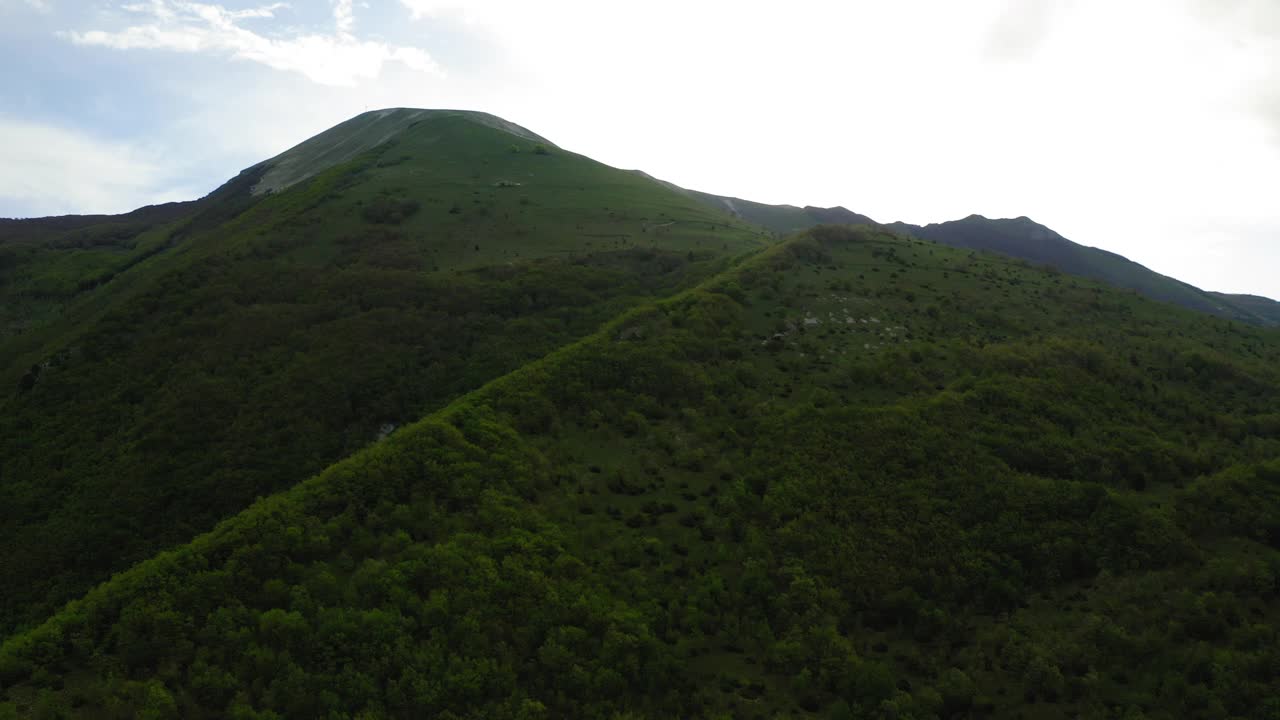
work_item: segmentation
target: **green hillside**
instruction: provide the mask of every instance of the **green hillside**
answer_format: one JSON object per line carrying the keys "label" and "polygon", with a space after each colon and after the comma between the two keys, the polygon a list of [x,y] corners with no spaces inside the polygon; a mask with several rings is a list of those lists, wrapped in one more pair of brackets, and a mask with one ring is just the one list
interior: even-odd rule
{"label": "green hillside", "polygon": [[19,220],[0,219],[0,343],[10,344],[16,338],[55,321],[68,302],[97,288],[163,249],[164,234],[148,231],[181,218],[194,210],[194,203],[175,203],[144,208],[121,216],[76,216]]}
{"label": "green hillside", "polygon": [[[526,129],[490,114],[472,111],[396,108],[366,112],[311,138],[281,154],[262,163],[264,171],[251,190],[253,194],[278,192],[310,178],[334,166],[351,160],[388,142],[397,142],[404,138],[406,132],[424,123],[433,124],[445,118],[465,120],[469,123],[498,130],[509,136],[508,140],[531,143],[549,148],[554,147],[550,142]],[[441,136],[419,136],[415,138],[419,145],[438,141]]]}
{"label": "green hillside", "polygon": [[1259,319],[1258,324],[1273,327],[1280,327],[1280,302],[1269,298],[1254,295],[1211,292],[1209,294],[1223,303],[1234,307],[1244,312],[1249,313]]}
{"label": "green hillside", "polygon": [[[20,221],[0,247],[9,259],[0,287],[11,332],[0,343],[0,507],[0,635],[28,626],[118,570],[194,536],[262,496],[285,488],[479,385],[589,333],[627,307],[688,287],[763,245],[765,234],[653,183],[545,143],[529,133],[479,114],[397,110],[370,113],[243,173],[207,199],[138,218]],[[289,171],[273,193],[260,186],[283,166]],[[332,148],[352,145],[362,151],[334,157]]]}
{"label": "green hillside", "polygon": [[822,224],[877,224],[872,219],[839,206],[828,208],[809,206],[801,207],[790,205],[770,205],[735,197],[723,196],[682,188],[672,183],[655,178],[641,171],[632,171],[639,175],[653,180],[673,190],[687,195],[712,208],[779,235],[785,235],[804,230]]}
{"label": "green hillside", "polygon": [[[1034,263],[1051,266],[1061,271],[1135,291],[1147,297],[1220,317],[1267,327],[1280,327],[1280,303],[1267,298],[1204,291],[1187,283],[1155,272],[1118,254],[1072,242],[1050,229],[1025,217],[1013,219],[989,219],[976,214],[963,219],[921,226],[898,222],[883,225],[888,229],[954,247],[997,252]],[[830,208],[771,205],[684,189],[665,183],[711,207],[775,233],[786,234],[825,224],[880,224],[872,219],[839,206]]]}
{"label": "green hillside", "polygon": [[1266,326],[1280,326],[1275,308],[1267,309],[1265,303],[1238,302],[1237,298],[1247,297],[1207,292],[1178,280],[1155,272],[1118,254],[1072,242],[1052,230],[1025,217],[1013,219],[991,219],[975,215],[957,221],[919,226],[895,223],[889,227],[896,230],[956,247],[999,252],[1036,263],[1049,265],[1060,270],[1135,291],[1147,297],[1225,318]]}
{"label": "green hillside", "polygon": [[843,207],[822,208],[813,206],[769,205],[736,198],[717,196],[690,190],[691,195],[708,205],[725,211],[734,216],[782,235],[790,234],[823,224],[876,224],[871,218],[851,211]]}
{"label": "green hillside", "polygon": [[[263,499],[209,533],[125,571],[0,648],[1,715],[44,717],[862,718],[1272,718],[1280,709],[1280,414],[1280,337],[1275,332],[1176,309],[1057,272],[876,230],[821,227],[761,253],[669,299],[638,305],[592,334],[484,386],[285,492]],[[282,450],[314,432],[297,417],[278,436]]]}

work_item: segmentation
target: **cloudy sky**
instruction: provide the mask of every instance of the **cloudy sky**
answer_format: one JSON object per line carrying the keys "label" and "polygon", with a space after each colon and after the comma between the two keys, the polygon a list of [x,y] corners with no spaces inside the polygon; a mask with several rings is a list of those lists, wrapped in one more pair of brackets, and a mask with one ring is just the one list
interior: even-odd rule
{"label": "cloudy sky", "polygon": [[1078,242],[1111,250],[1207,289],[1280,296],[1280,2],[1273,0],[940,0],[851,1],[655,0],[633,3],[586,0],[309,0],[203,3],[174,0],[0,0],[0,216],[124,211],[141,204],[202,196],[235,173],[363,110],[394,106],[467,108],[489,111],[611,165],[641,169],[684,186],[771,203],[842,205],[884,221],[935,222],[977,213],[992,217],[1030,216]]}

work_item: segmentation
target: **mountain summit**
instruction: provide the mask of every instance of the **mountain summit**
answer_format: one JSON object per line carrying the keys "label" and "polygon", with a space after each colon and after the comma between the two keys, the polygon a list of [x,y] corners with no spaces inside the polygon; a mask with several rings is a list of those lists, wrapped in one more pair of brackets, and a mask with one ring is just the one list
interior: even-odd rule
{"label": "mountain summit", "polygon": [[334,166],[349,161],[363,153],[372,151],[426,121],[444,118],[458,118],[509,134],[515,139],[533,142],[552,147],[550,142],[526,129],[490,114],[476,111],[391,108],[363,113],[303,142],[255,167],[262,172],[261,178],[253,188],[255,194],[280,191]]}

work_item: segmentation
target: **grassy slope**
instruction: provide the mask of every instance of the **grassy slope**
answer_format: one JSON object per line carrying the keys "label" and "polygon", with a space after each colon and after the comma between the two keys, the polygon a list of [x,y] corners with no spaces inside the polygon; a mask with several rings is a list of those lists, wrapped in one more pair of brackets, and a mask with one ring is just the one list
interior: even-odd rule
{"label": "grassy slope", "polygon": [[6,631],[38,619],[112,572],[205,530],[258,497],[289,486],[378,437],[384,426],[400,424],[584,334],[635,302],[672,293],[723,267],[728,258],[761,246],[759,233],[660,186],[560,149],[536,155],[531,143],[463,116],[441,115],[420,123],[376,149],[258,202],[239,191],[231,203],[152,232],[169,250],[150,257],[73,304],[60,320],[2,349],[16,368],[41,367],[5,399],[0,419],[0,564],[0,629]]}
{"label": "grassy slope", "polygon": [[132,568],[0,650],[0,678],[16,711],[106,717],[322,716],[593,717],[777,717],[1265,717],[1275,709],[1280,551],[1280,424],[1276,334],[1182,311],[1023,264],[863,230],[821,230],[769,252],[687,294],[624,314],[599,333],[506,376],[281,495],[264,500],[194,542]]}
{"label": "grassy slope", "polygon": [[311,138],[262,164],[267,170],[253,188],[253,193],[277,192],[307,179],[336,165],[351,161],[358,156],[400,136],[420,124],[440,120],[447,117],[463,119],[471,123],[499,130],[511,136],[510,141],[551,145],[548,141],[523,128],[486,113],[467,111],[398,108],[370,111],[357,116]]}
{"label": "grassy slope", "polygon": [[[708,206],[729,214],[746,222],[766,229],[778,235],[785,235],[804,230],[819,224],[876,224],[869,217],[850,211],[842,207],[823,208],[811,206],[800,207],[789,205],[770,205],[734,197],[722,196],[681,188],[671,183],[654,179],[659,183],[685,194]],[[640,176],[651,177],[644,173],[637,171]]]}

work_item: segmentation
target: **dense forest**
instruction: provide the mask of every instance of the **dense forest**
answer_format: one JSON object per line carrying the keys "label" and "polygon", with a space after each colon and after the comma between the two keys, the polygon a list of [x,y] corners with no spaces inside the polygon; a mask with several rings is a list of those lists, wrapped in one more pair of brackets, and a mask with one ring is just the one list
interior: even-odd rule
{"label": "dense forest", "polygon": [[[241,330],[277,316],[241,309],[243,325],[200,326],[202,303],[165,308],[176,320],[156,328],[117,324],[101,341],[130,345],[157,332],[193,343],[177,377],[208,384],[196,393],[242,408],[242,386],[217,376],[237,356],[259,403],[280,402],[288,417],[262,445],[226,443],[192,466],[204,440],[230,431],[162,390],[168,368],[114,368],[150,382],[127,407],[156,402],[136,427],[190,427],[192,446],[157,446],[153,458],[181,458],[162,471],[200,488],[221,487],[217,474],[267,459],[300,472],[376,438],[378,423],[437,405],[435,410],[287,490],[264,497],[207,533],[126,569],[36,625],[14,604],[10,620],[23,626],[0,645],[0,717],[461,718],[820,717],[829,718],[1277,718],[1280,707],[1280,334],[1167,306],[1044,267],[865,228],[819,227],[732,263],[649,248],[522,265],[508,277],[477,269],[448,276],[427,298],[364,335],[372,351],[328,355],[320,336],[296,335],[296,345],[266,349]],[[568,289],[604,277],[598,296],[530,304],[528,315],[494,320],[474,347],[496,342],[528,351],[437,394],[379,408],[348,438],[324,421],[359,376],[377,384],[431,369],[428,362],[383,375],[378,363],[395,353],[400,322],[428,322],[456,283],[503,308],[549,278]],[[373,367],[366,375],[336,373],[307,392],[289,389],[288,376],[309,363]],[[216,297],[270,296],[289,276],[264,265],[252,282]],[[40,496],[5,451],[4,503]],[[76,467],[84,446],[67,444],[56,463],[47,444],[29,456],[56,468]],[[594,332],[581,329],[603,315],[563,316],[589,301],[621,313]],[[58,388],[42,374],[17,405]],[[93,441],[145,453],[147,445],[101,437]],[[376,316],[379,302],[336,296]],[[523,347],[548,327],[564,328],[554,339]],[[669,273],[635,272],[632,264],[670,266]],[[372,294],[397,292],[382,282],[359,284]],[[109,368],[119,345],[89,365]],[[122,479],[112,492],[149,492]],[[173,522],[169,518],[131,516],[128,523]]]}

